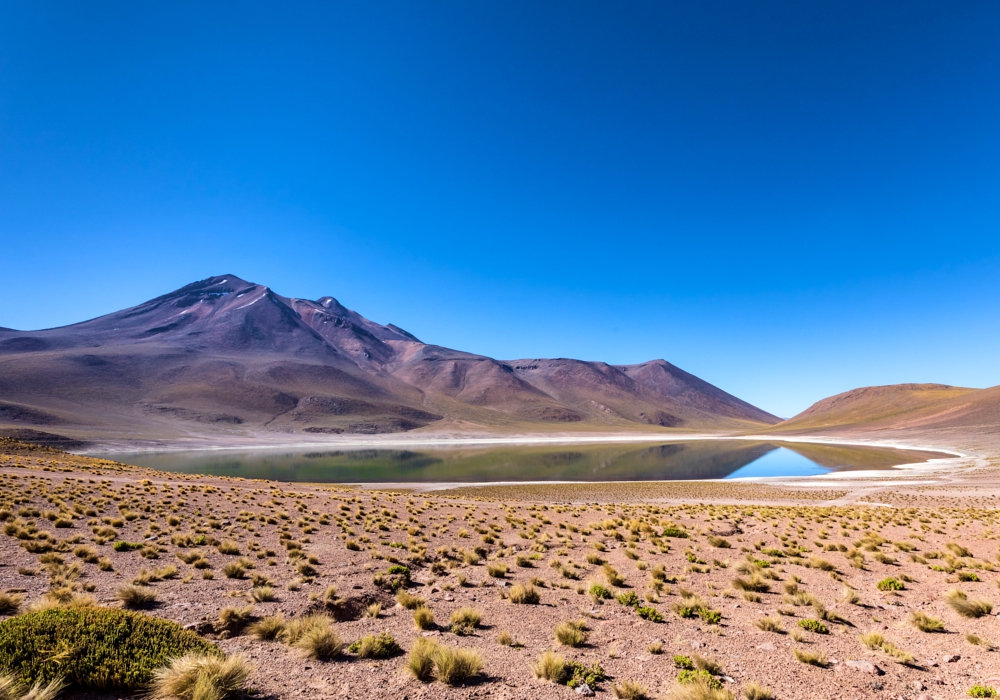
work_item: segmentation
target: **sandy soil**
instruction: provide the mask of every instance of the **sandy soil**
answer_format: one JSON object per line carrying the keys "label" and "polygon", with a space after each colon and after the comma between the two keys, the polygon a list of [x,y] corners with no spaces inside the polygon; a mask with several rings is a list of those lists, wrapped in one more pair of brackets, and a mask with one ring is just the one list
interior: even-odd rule
{"label": "sandy soil", "polygon": [[[1000,447],[988,436],[936,436],[905,442],[909,447],[948,447],[963,456],[915,469],[760,483],[707,482],[493,486],[426,493],[369,490],[168,474],[50,450],[26,450],[9,441],[0,445],[0,590],[23,592],[25,608],[47,595],[49,582],[40,550],[50,547],[81,570],[77,594],[94,596],[101,605],[119,605],[117,589],[143,577],[159,602],[148,612],[192,626],[230,652],[243,651],[256,667],[251,685],[270,697],[501,698],[571,698],[575,691],[535,677],[531,666],[546,649],[605,669],[610,678],[596,688],[598,696],[614,697],[613,685],[631,680],[647,687],[650,696],[669,697],[679,677],[674,655],[701,656],[719,663],[721,685],[737,694],[751,680],[771,688],[776,698],[960,698],[976,683],[1000,687],[1000,629],[993,613],[965,618],[948,602],[947,591],[961,589],[969,600],[999,603],[997,553]],[[245,630],[231,636],[212,625],[223,608],[253,604],[254,618],[322,611],[337,617],[339,634],[348,641],[385,630],[405,652],[386,660],[311,661],[281,642],[260,641]],[[418,681],[405,672],[406,654],[420,635],[481,653],[484,671],[476,682],[460,687]],[[386,571],[398,561],[413,571],[408,593],[423,599],[440,627],[422,632],[388,589]],[[613,598],[596,602],[588,592],[597,582],[616,596],[632,592],[664,621],[649,621]],[[581,619],[587,627],[587,642],[577,649],[561,645],[553,634],[558,623]],[[482,612],[482,625],[466,636],[450,631],[449,615],[465,605]],[[511,588],[532,581],[541,597],[538,606],[511,603]],[[271,580],[277,600],[252,603],[253,576]],[[909,620],[918,611],[943,622],[943,632],[921,632]],[[795,650],[826,657],[822,667],[797,661]],[[880,633],[888,643],[871,650],[860,636]],[[244,578],[229,578],[223,570],[241,560]],[[142,543],[136,551],[114,551],[113,542]],[[364,616],[365,605],[382,603],[378,618]],[[825,634],[805,630],[806,619],[823,623]],[[891,577],[902,590],[879,590],[878,583]],[[499,644],[500,632],[510,633],[517,645]],[[605,563],[624,579],[612,586]],[[680,617],[684,609],[703,611],[703,617]],[[760,629],[768,617],[781,632]]]}

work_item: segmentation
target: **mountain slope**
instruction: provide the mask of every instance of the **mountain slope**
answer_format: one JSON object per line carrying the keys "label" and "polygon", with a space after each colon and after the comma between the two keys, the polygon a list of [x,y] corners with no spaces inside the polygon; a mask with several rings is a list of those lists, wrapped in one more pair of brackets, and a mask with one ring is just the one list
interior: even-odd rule
{"label": "mountain slope", "polygon": [[764,431],[770,433],[809,434],[837,434],[882,431],[909,431],[950,428],[996,430],[1000,424],[1000,387],[985,389],[974,389],[937,384],[902,384],[859,388],[821,400],[803,412]]}
{"label": "mountain slope", "polygon": [[396,326],[376,324],[328,297],[314,301],[284,297],[267,288],[228,274],[200,281],[126,310],[69,326],[30,332],[0,328],[0,425],[62,427],[71,432],[95,431],[123,435],[164,435],[267,431],[325,433],[370,433],[409,430],[431,425],[527,430],[571,424],[577,427],[635,427],[639,425],[700,429],[747,428],[775,423],[778,419],[663,361],[621,367],[567,359],[503,361],[428,344]]}

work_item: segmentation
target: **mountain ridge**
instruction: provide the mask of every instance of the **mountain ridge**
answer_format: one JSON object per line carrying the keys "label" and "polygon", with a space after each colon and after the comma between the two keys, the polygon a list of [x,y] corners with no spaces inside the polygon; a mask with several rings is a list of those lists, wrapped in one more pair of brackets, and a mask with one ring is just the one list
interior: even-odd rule
{"label": "mountain ridge", "polygon": [[733,430],[772,425],[779,419],[661,359],[633,365],[616,365],[565,358],[501,360],[427,343],[394,324],[381,325],[342,305],[331,295],[312,300],[281,296],[268,287],[229,274],[200,280],[127,309],[66,326],[35,331],[0,330],[0,424],[16,426],[53,426],[133,433],[238,432],[377,433],[460,425],[493,429],[551,429],[555,427]]}

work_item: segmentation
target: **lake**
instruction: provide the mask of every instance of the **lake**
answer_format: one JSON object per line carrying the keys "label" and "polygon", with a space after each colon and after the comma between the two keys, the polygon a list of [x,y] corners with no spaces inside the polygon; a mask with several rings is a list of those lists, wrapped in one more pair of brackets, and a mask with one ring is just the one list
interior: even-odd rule
{"label": "lake", "polygon": [[553,481],[648,481],[809,476],[839,470],[882,469],[951,455],[922,451],[801,443],[764,442],[741,440],[694,440],[653,444],[609,444],[522,446],[462,446],[428,449],[353,449],[213,450],[135,453],[107,455],[111,459],[164,471],[294,482],[359,483],[471,483]]}

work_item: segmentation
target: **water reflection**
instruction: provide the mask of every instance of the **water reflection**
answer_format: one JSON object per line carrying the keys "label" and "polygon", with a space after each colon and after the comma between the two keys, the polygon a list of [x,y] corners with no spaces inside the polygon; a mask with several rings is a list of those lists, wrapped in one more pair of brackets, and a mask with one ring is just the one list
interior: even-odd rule
{"label": "water reflection", "polygon": [[713,479],[770,476],[799,476],[819,474],[836,469],[881,469],[940,456],[934,453],[888,449],[729,440],[698,440],[646,446],[629,445],[461,447],[423,450],[395,449],[338,449],[318,451],[199,451],[108,455],[113,459],[166,471],[289,481],[349,483],[547,481],[620,481]]}

